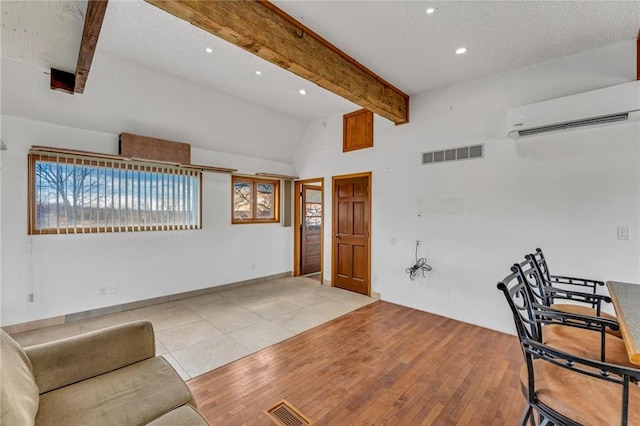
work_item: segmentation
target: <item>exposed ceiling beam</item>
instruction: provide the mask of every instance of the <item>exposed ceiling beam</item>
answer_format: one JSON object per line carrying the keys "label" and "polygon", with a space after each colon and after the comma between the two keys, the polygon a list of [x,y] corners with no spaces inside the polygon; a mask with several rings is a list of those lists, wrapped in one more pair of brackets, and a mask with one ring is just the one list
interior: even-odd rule
{"label": "exposed ceiling beam", "polygon": [[108,4],[108,0],[90,0],[88,4],[81,43],[75,75],[75,93],[83,93],[84,89],[89,73],[91,65],[96,48],[100,32]]}
{"label": "exposed ceiling beam", "polygon": [[[96,48],[98,39],[108,4],[108,0],[89,0],[85,17],[83,32],[78,57],[75,74],[66,73],[63,71],[52,69],[50,87],[55,90],[61,90],[70,93],[83,93],[88,77],[91,65]],[[73,81],[69,76],[73,75]]]}
{"label": "exposed ceiling beam", "polygon": [[293,18],[267,1],[183,1],[145,0],[150,3],[169,13],[283,68],[367,109],[398,124],[403,124],[409,122],[409,97]]}

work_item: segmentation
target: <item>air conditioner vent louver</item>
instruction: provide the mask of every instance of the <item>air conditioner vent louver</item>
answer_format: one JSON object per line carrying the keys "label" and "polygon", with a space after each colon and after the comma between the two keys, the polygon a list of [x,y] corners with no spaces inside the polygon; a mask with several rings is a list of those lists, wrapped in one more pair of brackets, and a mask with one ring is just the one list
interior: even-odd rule
{"label": "air conditioner vent louver", "polygon": [[520,131],[518,131],[519,136],[529,136],[551,132],[553,132],[589,126],[594,126],[608,124],[628,120],[630,114],[626,113],[621,114],[616,114],[574,121],[572,122],[562,123],[534,128]]}

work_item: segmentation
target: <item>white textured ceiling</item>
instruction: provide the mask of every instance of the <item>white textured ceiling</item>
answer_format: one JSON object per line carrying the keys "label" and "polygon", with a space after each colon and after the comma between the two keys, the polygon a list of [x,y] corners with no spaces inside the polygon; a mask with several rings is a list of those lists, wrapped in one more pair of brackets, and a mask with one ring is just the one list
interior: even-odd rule
{"label": "white textured ceiling", "polygon": [[[275,4],[400,89],[412,94],[504,71],[634,38],[640,26],[640,1],[494,1],[274,1]],[[145,3],[128,1],[110,3],[99,44],[99,48],[140,62],[305,119],[310,119],[355,109],[354,105],[333,95],[302,79]],[[454,55],[455,49],[463,45],[469,49],[465,56]],[[426,15],[426,7],[435,7],[435,13]],[[296,92],[304,87],[308,94],[303,97]],[[210,55],[205,52],[206,46],[214,50]],[[254,74],[258,69],[263,73],[259,77]]]}
{"label": "white textured ceiling", "polygon": [[[314,30],[406,93],[413,94],[579,52],[626,40],[635,39],[640,27],[640,1],[491,1],[275,1],[276,5]],[[459,56],[454,53],[456,49],[463,46],[468,48],[468,53]],[[430,15],[424,13],[429,6],[437,9]]]}
{"label": "white textured ceiling", "polygon": [[81,1],[75,1],[0,1],[1,25],[1,41],[2,57],[47,68],[55,68],[74,73],[76,66],[87,4],[87,0]]}
{"label": "white textured ceiling", "polygon": [[[116,1],[109,4],[99,39],[98,48],[216,89],[287,113],[308,120],[330,115],[339,112],[346,112],[359,109],[356,105],[326,91],[307,81],[198,28],[143,1]],[[308,93],[303,97],[297,92],[303,88]],[[207,53],[205,48],[210,48],[213,52]],[[261,76],[256,75],[256,71],[261,71]]]}
{"label": "white textured ceiling", "polygon": [[[625,40],[634,39],[640,26],[640,1],[300,1],[274,1],[277,5],[388,81],[410,95]],[[140,0],[110,0],[99,41],[97,56],[102,50],[307,120],[356,109],[355,105],[180,20]],[[2,55],[11,59],[74,71],[86,1],[2,1]],[[463,45],[469,49],[465,55],[457,56],[452,52]],[[436,7],[432,16],[425,13],[426,7]],[[302,87],[308,91],[305,97],[296,93]],[[208,47],[214,51],[209,54],[204,51]]]}

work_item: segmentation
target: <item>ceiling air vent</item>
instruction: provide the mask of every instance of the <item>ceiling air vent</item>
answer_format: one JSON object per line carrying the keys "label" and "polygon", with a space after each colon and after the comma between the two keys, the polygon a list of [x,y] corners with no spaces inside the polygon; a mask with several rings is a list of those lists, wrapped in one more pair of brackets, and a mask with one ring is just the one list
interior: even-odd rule
{"label": "ceiling air vent", "polygon": [[484,150],[484,145],[482,144],[469,146],[422,153],[422,165],[437,163],[480,158],[483,158]]}

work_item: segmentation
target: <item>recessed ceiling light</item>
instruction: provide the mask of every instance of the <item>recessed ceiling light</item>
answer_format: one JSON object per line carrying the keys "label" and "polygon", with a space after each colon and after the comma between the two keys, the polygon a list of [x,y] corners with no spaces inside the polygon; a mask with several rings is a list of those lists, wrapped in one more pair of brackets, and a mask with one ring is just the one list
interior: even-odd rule
{"label": "recessed ceiling light", "polygon": [[302,89],[301,89],[297,92],[301,95],[305,95],[306,94],[306,90]]}
{"label": "recessed ceiling light", "polygon": [[207,47],[206,50],[207,53],[212,53],[213,51],[211,48]]}
{"label": "recessed ceiling light", "polygon": [[427,8],[426,11],[427,14],[433,14],[435,11],[435,9],[431,7],[429,8]]}
{"label": "recessed ceiling light", "polygon": [[261,75],[261,71],[258,70],[254,73],[257,75]]}
{"label": "recessed ceiling light", "polygon": [[455,53],[459,55],[463,54],[468,51],[466,47],[462,47],[457,49],[456,49]]}

